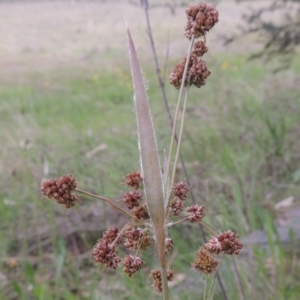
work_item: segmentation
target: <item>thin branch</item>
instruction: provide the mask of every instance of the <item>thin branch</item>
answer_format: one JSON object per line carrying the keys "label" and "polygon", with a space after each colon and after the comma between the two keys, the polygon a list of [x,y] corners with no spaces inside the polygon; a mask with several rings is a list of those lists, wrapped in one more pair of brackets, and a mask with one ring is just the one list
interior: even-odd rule
{"label": "thin branch", "polygon": [[108,203],[115,208],[126,215],[138,222],[140,221],[134,216],[130,214],[115,204],[110,200],[107,198],[90,193],[80,189],[76,188],[75,191],[97,199],[104,201]]}

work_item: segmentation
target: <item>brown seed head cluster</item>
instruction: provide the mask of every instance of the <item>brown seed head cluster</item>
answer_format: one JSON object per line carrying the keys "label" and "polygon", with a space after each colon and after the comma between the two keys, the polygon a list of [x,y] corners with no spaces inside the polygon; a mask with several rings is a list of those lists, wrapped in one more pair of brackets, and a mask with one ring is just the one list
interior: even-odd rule
{"label": "brown seed head cluster", "polygon": [[123,261],[123,263],[124,269],[123,267],[124,272],[128,274],[130,278],[135,272],[136,272],[140,270],[143,266],[144,265],[144,261],[139,257],[130,255],[126,255]]}
{"label": "brown seed head cluster", "polygon": [[[195,86],[199,88],[204,85],[205,85],[207,77],[212,73],[207,69],[206,62],[202,60],[197,58],[196,56],[192,55],[189,63],[184,85],[186,86],[194,84]],[[171,73],[169,78],[170,84],[174,85],[177,89],[179,89],[181,85],[184,71],[184,69],[186,62],[186,56],[181,62],[176,65],[172,73]]]}
{"label": "brown seed head cluster", "polygon": [[[150,275],[149,275],[153,282],[152,281],[152,285],[157,292],[160,293],[162,292],[162,284],[161,271],[157,269],[153,269],[155,270],[151,270]],[[174,278],[174,271],[169,269],[168,271],[167,269],[167,277],[168,281],[172,281]]]}
{"label": "brown seed head cluster", "polygon": [[192,84],[194,85],[198,88],[199,88],[204,85],[205,85],[206,81],[205,81],[207,77],[212,73],[207,69],[206,62],[200,59],[193,59],[191,68],[189,70],[189,81],[192,86]]}
{"label": "brown seed head cluster", "polygon": [[[199,58],[203,56],[208,50],[207,46],[206,46],[204,41],[195,41],[188,64],[187,68],[186,77],[183,79],[184,70],[186,65],[187,57],[186,57],[179,63],[174,67],[173,71],[170,75],[169,79],[171,84],[175,86],[178,90],[180,88],[183,80],[184,80],[184,86],[194,85],[199,88],[204,85],[205,85],[207,77],[210,75],[210,71],[208,70],[205,62]],[[205,35],[218,21],[218,12],[215,7],[205,4],[191,5],[186,11],[187,17],[187,21],[184,33],[187,38],[191,39],[193,37],[198,38]]]}
{"label": "brown seed head cluster", "polygon": [[131,192],[126,193],[123,198],[123,201],[128,209],[134,209],[132,208],[137,207],[141,204],[139,203],[142,197],[142,194],[140,192],[134,191],[129,191]]}
{"label": "brown seed head cluster", "polygon": [[105,267],[109,268],[116,269],[121,260],[119,256],[117,254],[115,250],[115,244],[119,244],[122,243],[122,238],[119,234],[119,231],[117,227],[113,226],[112,226],[104,233],[102,238],[98,240],[96,244],[93,248],[92,253],[94,260],[97,263],[103,264]]}
{"label": "brown seed head cluster", "polygon": [[192,265],[194,268],[206,274],[209,274],[216,270],[219,264],[219,261],[216,259],[208,252],[205,249],[201,248],[200,248],[196,254],[195,260],[194,261]]}
{"label": "brown seed head cluster", "polygon": [[222,233],[216,237],[214,237],[205,244],[205,249],[212,253],[216,253],[217,254],[221,253],[231,255],[235,254],[238,255],[240,250],[243,246],[239,241],[238,236],[237,234],[231,231],[227,231],[227,232]]}
{"label": "brown seed head cluster", "polygon": [[145,250],[151,245],[153,241],[148,232],[140,228],[135,228],[131,226],[129,226],[124,233],[125,238],[124,243],[124,245],[127,249],[134,250],[140,249]]}
{"label": "brown seed head cluster", "polygon": [[111,226],[103,235],[103,239],[104,239],[109,243],[113,243],[113,242],[118,244],[122,243],[122,236],[119,235],[119,229],[115,226]]}
{"label": "brown seed head cluster", "polygon": [[193,5],[189,7],[186,11],[187,17],[187,22],[184,29],[184,33],[187,38],[191,39],[193,35],[197,38],[202,36],[206,34],[218,21],[218,16],[219,16],[218,12],[214,6],[208,5],[204,3],[203,4]]}
{"label": "brown seed head cluster", "polygon": [[52,199],[56,200],[57,203],[65,205],[66,209],[74,206],[78,200],[78,196],[72,192],[76,189],[77,184],[75,178],[70,173],[69,175],[65,175],[60,177],[61,178],[46,180],[48,181],[43,182],[41,188],[42,193],[49,198]]}
{"label": "brown seed head cluster", "polygon": [[186,200],[188,191],[189,191],[189,189],[186,182],[183,181],[178,183],[172,188],[174,191],[175,196],[179,198],[179,199],[183,201]]}
{"label": "brown seed head cluster", "polygon": [[140,172],[136,171],[126,175],[124,178],[124,182],[130,187],[134,188],[134,190],[129,192],[124,195],[123,200],[124,203],[129,210],[133,210],[132,212],[135,217],[139,220],[145,220],[150,218],[148,210],[147,205],[141,203],[142,197],[142,193],[137,190],[140,188],[140,183],[142,182],[142,178]]}
{"label": "brown seed head cluster", "polygon": [[172,211],[174,216],[179,216],[179,215],[183,210],[183,203],[180,199],[176,199],[172,201],[169,206],[169,210],[171,210]]}
{"label": "brown seed head cluster", "polygon": [[130,187],[133,187],[135,189],[139,189],[142,181],[143,180],[140,172],[138,171],[134,171],[136,172],[128,173],[124,178],[124,183]]}
{"label": "brown seed head cluster", "polygon": [[195,57],[200,57],[204,55],[208,50],[208,48],[203,41],[196,41],[194,44],[194,46],[192,52],[192,56]]}
{"label": "brown seed head cluster", "polygon": [[197,204],[191,206],[186,208],[187,214],[188,212],[189,217],[188,217],[190,222],[194,223],[195,222],[200,222],[205,215],[204,208],[204,206],[200,206]]}
{"label": "brown seed head cluster", "polygon": [[142,220],[142,219],[146,220],[150,218],[150,217],[147,205],[145,204],[137,207],[133,210],[133,214],[137,219]]}
{"label": "brown seed head cluster", "polygon": [[165,245],[165,252],[168,253],[172,251],[174,246],[173,244],[173,240],[170,238],[166,238]]}
{"label": "brown seed head cluster", "polygon": [[121,260],[119,256],[117,254],[115,250],[115,246],[113,244],[109,244],[106,239],[103,238],[98,240],[97,244],[93,247],[92,254],[93,257],[96,263],[100,263],[104,265],[105,267],[113,269],[116,269]]}

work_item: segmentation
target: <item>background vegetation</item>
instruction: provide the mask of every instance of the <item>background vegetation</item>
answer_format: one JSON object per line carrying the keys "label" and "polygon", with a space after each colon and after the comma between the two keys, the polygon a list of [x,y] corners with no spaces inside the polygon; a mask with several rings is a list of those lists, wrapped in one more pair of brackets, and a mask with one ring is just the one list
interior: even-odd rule
{"label": "background vegetation", "polygon": [[[158,86],[148,40],[143,12],[140,7],[123,2],[75,1],[16,1],[0,3],[0,140],[0,233],[0,299],[69,299],[153,299],[157,297],[150,286],[147,276],[156,259],[151,253],[146,253],[147,268],[133,279],[95,267],[90,256],[92,246],[110,224],[123,224],[127,221],[105,205],[82,197],[80,205],[68,211],[42,198],[39,190],[41,179],[71,173],[75,175],[81,188],[119,200],[125,187],[121,185],[122,176],[138,167],[135,118],[132,100],[133,92],[130,75],[124,22],[128,20],[146,78],[161,154],[168,146],[170,130]],[[206,58],[212,74],[204,87],[191,92],[183,148],[183,152],[197,200],[207,208],[206,221],[218,231],[230,229],[238,232],[245,245],[243,252],[235,261],[230,259],[223,264],[220,273],[229,299],[299,299],[300,291],[299,239],[300,141],[300,60],[296,56],[287,71],[274,74],[272,64],[266,65],[259,60],[248,62],[248,55],[260,47],[253,35],[242,41],[223,47],[223,36],[236,32],[243,13],[248,10],[248,4],[237,4],[232,1],[219,1],[220,22],[208,37],[209,54]],[[202,299],[204,277],[192,270],[190,266],[194,253],[203,242],[197,226],[185,225],[172,231],[171,236],[175,242],[175,251],[170,259],[178,275],[173,286],[174,299]],[[172,12],[167,6],[149,10],[161,65],[167,60],[166,79],[173,66],[185,53],[188,43],[181,33],[185,21],[184,8],[178,7]],[[166,84],[170,107],[174,109],[177,92]],[[224,299],[216,285],[216,299]],[[182,170],[178,167],[178,180],[184,179]],[[269,1],[259,1],[255,6],[269,4]]]}

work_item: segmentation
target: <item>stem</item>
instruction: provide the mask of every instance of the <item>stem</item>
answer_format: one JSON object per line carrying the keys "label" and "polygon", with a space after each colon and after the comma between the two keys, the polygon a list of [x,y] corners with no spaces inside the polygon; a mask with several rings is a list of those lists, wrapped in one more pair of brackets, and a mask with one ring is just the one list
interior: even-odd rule
{"label": "stem", "polygon": [[187,102],[189,94],[189,86],[186,88],[184,101],[183,108],[182,117],[180,126],[179,139],[178,137],[177,149],[175,159],[173,166],[173,171],[170,184],[171,188],[174,184],[174,182],[176,170],[176,166],[177,166],[180,149],[182,137],[183,130],[185,117],[186,107]]}
{"label": "stem", "polygon": [[[172,133],[169,151],[167,168],[166,172],[165,181],[165,190],[167,191],[168,180],[168,176],[170,167],[170,163],[173,149],[176,131],[176,124],[178,117],[179,110],[181,99],[182,93],[185,83],[186,76],[189,62],[191,54],[194,41],[194,34],[191,40],[186,61],[185,67],[183,75],[180,89],[177,104],[174,119]],[[167,195],[167,200],[169,197],[169,195]]]}
{"label": "stem", "polygon": [[189,219],[189,217],[187,217],[178,221],[167,224],[167,227],[170,227],[181,223]]}
{"label": "stem", "polygon": [[212,233],[214,236],[218,236],[218,234],[207,225],[201,221],[199,221],[199,223]]}
{"label": "stem", "polygon": [[162,285],[163,293],[163,300],[169,300],[169,290],[168,286],[167,273],[166,266],[161,266]]}
{"label": "stem", "polygon": [[114,245],[125,230],[127,227],[131,226],[131,224],[126,224],[119,233],[115,239],[112,243],[112,245]]}
{"label": "stem", "polygon": [[115,204],[110,200],[107,198],[101,196],[95,195],[93,194],[77,188],[74,190],[80,193],[100,200],[102,200],[108,203],[116,209],[120,211],[136,221],[139,222],[139,220],[134,216],[130,214]]}

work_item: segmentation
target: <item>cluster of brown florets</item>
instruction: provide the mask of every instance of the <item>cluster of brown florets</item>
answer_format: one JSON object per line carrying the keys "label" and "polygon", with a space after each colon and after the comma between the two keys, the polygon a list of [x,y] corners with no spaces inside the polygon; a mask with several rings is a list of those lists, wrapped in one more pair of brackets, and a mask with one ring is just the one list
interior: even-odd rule
{"label": "cluster of brown florets", "polygon": [[[180,216],[184,209],[184,203],[187,197],[187,192],[188,194],[189,188],[186,183],[187,182],[183,181],[178,183],[171,189],[173,189],[175,198],[171,201],[168,207],[169,210],[175,217]],[[194,223],[195,222],[200,222],[205,215],[204,208],[204,207],[197,204],[192,205],[186,208],[187,218],[190,222]]]}
{"label": "cluster of brown florets", "polygon": [[[162,292],[162,282],[161,271],[157,269],[153,269],[155,270],[151,270],[150,275],[151,280],[152,278],[152,285],[157,292],[160,293]],[[170,269],[168,270],[167,271],[167,277],[168,281],[173,281],[174,277],[174,271]]]}
{"label": "cluster of brown florets", "polygon": [[149,219],[149,215],[148,210],[146,204],[141,203],[142,199],[142,194],[139,190],[141,186],[143,179],[140,172],[138,171],[134,171],[136,172],[128,173],[124,178],[124,184],[128,186],[133,189],[133,190],[126,193],[125,194],[122,200],[123,202],[129,210],[132,210],[133,215],[138,219],[140,220],[145,219]]}
{"label": "cluster of brown florets", "polygon": [[106,268],[116,269],[122,261],[124,272],[128,274],[130,277],[136,272],[140,270],[144,264],[144,261],[139,257],[135,255],[126,255],[122,260],[119,256],[116,251],[116,245],[121,244],[126,248],[130,250],[135,250],[140,249],[145,250],[153,242],[149,238],[149,234],[144,230],[140,228],[134,228],[131,226],[124,227],[126,229],[120,232],[117,227],[113,226],[109,228],[97,242],[92,251],[92,256],[96,264],[102,264]]}
{"label": "cluster of brown florets", "polygon": [[193,35],[197,38],[202,36],[206,34],[218,21],[219,14],[215,7],[204,3],[201,4],[195,5],[190,6],[186,11],[187,17],[187,22],[184,29],[184,33],[187,38],[191,39]]}
{"label": "cluster of brown florets", "polygon": [[[187,17],[187,21],[184,33],[187,38],[190,39],[194,36],[195,39],[204,36],[218,21],[218,12],[215,7],[205,4],[191,5],[186,11]],[[208,49],[204,41],[196,41],[194,44],[187,67],[187,71],[184,80],[184,86],[194,85],[199,88],[204,85],[205,85],[207,77],[211,74],[206,65],[206,62],[200,59],[208,50]],[[182,61],[175,66],[173,71],[170,75],[169,79],[171,84],[175,86],[178,90],[180,88],[183,80],[185,66],[188,57],[184,57]]]}
{"label": "cluster of brown florets", "polygon": [[196,254],[195,260],[192,265],[196,269],[206,274],[209,274],[216,270],[219,264],[219,259],[215,257],[220,253],[230,255],[238,255],[240,250],[242,249],[243,245],[239,242],[237,234],[231,231],[227,231],[222,233],[208,241],[204,246],[200,248]]}
{"label": "cluster of brown florets", "polygon": [[44,195],[49,198],[52,199],[56,200],[57,203],[65,205],[66,209],[74,206],[78,200],[78,197],[74,192],[77,186],[77,184],[75,178],[70,174],[68,175],[64,175],[58,178],[47,180],[42,183],[41,190]]}
{"label": "cluster of brown florets", "polygon": [[[153,244],[153,240],[148,229],[140,226],[144,223],[141,221],[139,225],[125,225],[123,229],[119,232],[118,228],[113,226],[104,233],[102,238],[99,239],[93,249],[92,254],[95,262],[102,265],[107,268],[116,269],[122,261],[123,271],[131,277],[136,272],[143,268],[144,262],[137,254],[139,250],[145,250]],[[140,188],[143,180],[140,171],[134,171],[136,172],[128,173],[124,178],[124,183],[132,189],[124,195],[122,201],[133,216],[138,220],[150,219],[146,205],[142,203],[142,195]],[[129,251],[135,251],[134,255],[131,254],[127,255],[122,259],[116,254],[116,244],[120,244]]]}

